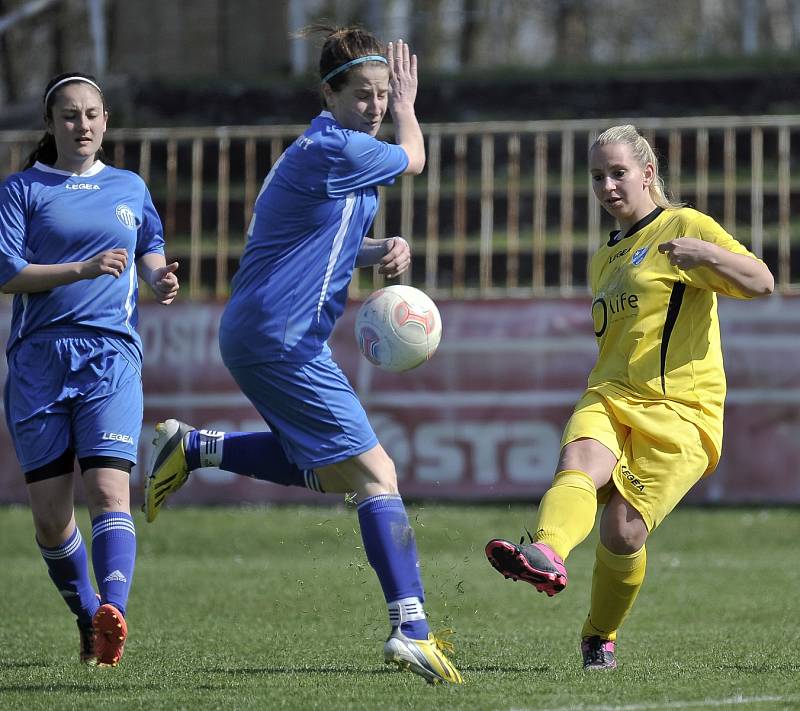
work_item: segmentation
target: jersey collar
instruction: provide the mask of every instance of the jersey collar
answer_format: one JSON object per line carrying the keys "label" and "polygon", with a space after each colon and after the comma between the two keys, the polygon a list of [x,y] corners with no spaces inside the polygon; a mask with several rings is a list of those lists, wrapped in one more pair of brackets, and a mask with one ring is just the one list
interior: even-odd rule
{"label": "jersey collar", "polygon": [[52,166],[36,161],[33,167],[43,172],[51,173],[71,177],[91,177],[98,174],[105,166],[103,162],[97,159],[88,170],[80,174],[65,170],[57,169]]}
{"label": "jersey collar", "polygon": [[614,230],[609,235],[610,238],[606,246],[612,247],[623,239],[628,237],[639,231],[654,221],[665,209],[661,207],[656,207],[653,211],[634,224],[626,233],[622,234],[620,230]]}

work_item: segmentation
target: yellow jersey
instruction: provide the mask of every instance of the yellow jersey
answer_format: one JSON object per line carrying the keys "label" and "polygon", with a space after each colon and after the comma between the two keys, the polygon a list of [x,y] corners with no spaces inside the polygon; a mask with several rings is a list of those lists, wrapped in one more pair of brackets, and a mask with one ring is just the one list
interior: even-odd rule
{"label": "yellow jersey", "polygon": [[703,239],[735,253],[756,257],[710,217],[691,208],[656,209],[625,233],[613,232],[608,242],[593,256],[590,268],[590,284],[593,296],[592,316],[599,349],[598,359],[589,377],[588,389],[624,397],[637,402],[656,401],[665,402],[681,416],[700,427],[714,445],[718,456],[721,451],[723,409],[726,386],[717,310],[716,293],[738,298],[750,298],[708,267],[687,270],[671,265],[668,256],[657,251],[659,244],[682,237]]}

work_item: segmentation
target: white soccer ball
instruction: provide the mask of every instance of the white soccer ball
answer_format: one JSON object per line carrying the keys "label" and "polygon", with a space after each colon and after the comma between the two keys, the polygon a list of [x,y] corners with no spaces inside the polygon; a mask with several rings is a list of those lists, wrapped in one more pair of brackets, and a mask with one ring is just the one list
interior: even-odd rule
{"label": "white soccer ball", "polygon": [[355,332],[360,351],[371,363],[391,372],[401,372],[417,367],[432,357],[440,342],[442,329],[440,314],[434,302],[423,292],[413,287],[402,285],[392,285],[373,292],[361,306],[356,317]]}

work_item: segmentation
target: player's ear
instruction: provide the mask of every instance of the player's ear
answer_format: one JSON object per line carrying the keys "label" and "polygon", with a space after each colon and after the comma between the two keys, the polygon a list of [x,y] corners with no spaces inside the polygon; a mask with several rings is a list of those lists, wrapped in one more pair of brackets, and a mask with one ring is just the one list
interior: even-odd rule
{"label": "player's ear", "polygon": [[653,181],[655,174],[655,169],[652,163],[647,163],[645,167],[643,172],[644,178],[643,183],[645,187],[649,187],[649,186]]}
{"label": "player's ear", "polygon": [[331,100],[333,99],[334,92],[327,81],[321,85],[321,91],[326,104],[326,108],[330,108],[332,104]]}

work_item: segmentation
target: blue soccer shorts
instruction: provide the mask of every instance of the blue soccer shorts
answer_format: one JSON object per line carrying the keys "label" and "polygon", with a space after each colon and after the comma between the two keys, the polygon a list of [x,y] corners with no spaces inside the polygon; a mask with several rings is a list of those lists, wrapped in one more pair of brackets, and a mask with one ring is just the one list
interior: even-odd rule
{"label": "blue soccer shorts", "polygon": [[94,337],[32,337],[24,340],[9,354],[8,373],[4,396],[6,420],[21,468],[27,472],[53,462],[70,449],[79,457],[110,457],[123,459],[135,464],[143,412],[143,400],[140,363],[133,346],[114,338]]}
{"label": "blue soccer shorts", "polygon": [[349,382],[326,348],[322,353],[310,362],[271,362],[229,369],[240,388],[252,403],[278,438],[288,458],[301,469],[313,469],[340,462],[370,450],[379,443],[363,407]]}

